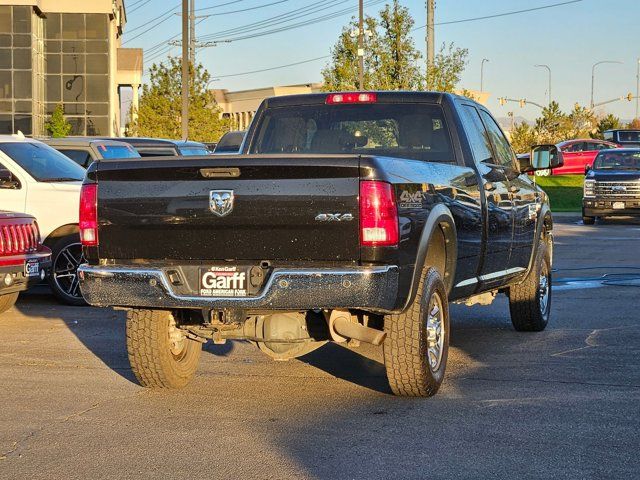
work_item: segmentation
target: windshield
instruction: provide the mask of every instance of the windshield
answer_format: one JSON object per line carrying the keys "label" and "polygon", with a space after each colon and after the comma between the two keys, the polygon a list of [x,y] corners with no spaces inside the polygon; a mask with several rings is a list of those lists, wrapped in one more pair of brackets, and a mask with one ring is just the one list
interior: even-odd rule
{"label": "windshield", "polygon": [[612,151],[599,153],[594,162],[593,169],[612,169],[635,170],[640,169],[640,150],[628,152],[620,151]]}
{"label": "windshield", "polygon": [[449,134],[441,107],[429,104],[361,104],[357,105],[317,105],[267,109],[258,126],[256,141],[251,147],[251,153],[303,153],[326,154],[365,154],[396,157],[441,162],[454,162]]}
{"label": "windshield", "polygon": [[109,145],[98,145],[97,147],[103,159],[120,158],[138,158],[141,156],[131,146]]}
{"label": "windshield", "polygon": [[618,137],[620,142],[640,142],[640,131],[619,131],[618,133]]}
{"label": "windshield", "polygon": [[66,156],[49,146],[41,143],[20,142],[0,143],[0,150],[9,157],[37,181],[42,182],[50,182],[83,181],[85,174],[85,170],[80,166]]}
{"label": "windshield", "polygon": [[210,151],[205,147],[199,147],[195,146],[197,147],[180,147],[180,153],[183,157],[184,156],[210,155]]}

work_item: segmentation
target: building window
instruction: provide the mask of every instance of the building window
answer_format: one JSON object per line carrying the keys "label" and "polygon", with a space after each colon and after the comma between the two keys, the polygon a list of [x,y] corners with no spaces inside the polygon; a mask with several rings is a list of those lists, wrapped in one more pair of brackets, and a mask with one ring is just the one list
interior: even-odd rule
{"label": "building window", "polygon": [[109,78],[109,45],[108,34],[109,20],[107,14],[89,14],[49,13],[45,21],[45,39],[46,103],[44,109],[49,116],[58,103],[63,103],[68,122],[72,124],[72,135],[110,135],[109,120],[109,101],[110,97]]}
{"label": "building window", "polygon": [[38,99],[34,91],[34,60],[37,60],[37,52],[34,48],[34,42],[38,34],[38,20],[33,19],[32,8],[28,6],[0,6],[0,134],[10,134],[20,130],[26,135],[31,135],[33,131],[33,122],[31,116],[34,111],[34,104]]}

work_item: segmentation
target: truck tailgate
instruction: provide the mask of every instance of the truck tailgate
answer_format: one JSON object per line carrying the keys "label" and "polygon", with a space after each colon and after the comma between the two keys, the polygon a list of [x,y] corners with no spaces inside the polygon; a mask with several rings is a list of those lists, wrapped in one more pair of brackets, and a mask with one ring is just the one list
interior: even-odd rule
{"label": "truck tailgate", "polygon": [[[97,167],[99,234],[99,257],[105,259],[215,260],[276,260],[357,261],[359,257],[358,197],[359,193],[359,157],[341,155],[231,156],[102,161]],[[342,222],[322,214],[348,214]]]}

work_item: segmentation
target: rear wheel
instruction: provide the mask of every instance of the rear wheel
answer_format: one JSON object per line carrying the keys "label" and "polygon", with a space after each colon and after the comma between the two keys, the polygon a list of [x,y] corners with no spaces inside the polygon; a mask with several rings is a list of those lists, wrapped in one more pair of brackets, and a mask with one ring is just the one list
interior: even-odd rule
{"label": "rear wheel", "polygon": [[128,356],[133,371],[140,384],[145,387],[175,389],[185,387],[195,375],[202,349],[202,343],[188,338],[177,326],[174,317],[171,312],[162,310],[130,310],[127,315],[126,331]]}
{"label": "rear wheel", "polygon": [[435,268],[427,268],[423,273],[415,299],[407,311],[397,315],[389,315],[385,317],[385,329],[387,337],[383,345],[385,366],[390,387],[395,395],[428,397],[435,394],[443,381],[448,354],[449,336],[449,314],[447,293],[440,275]]}
{"label": "rear wheel", "polygon": [[15,292],[15,293],[0,295],[0,313],[4,312],[11,308],[16,302],[18,298],[19,293]]}
{"label": "rear wheel", "polygon": [[541,331],[545,329],[548,323],[551,305],[552,288],[551,265],[551,259],[550,250],[546,242],[540,242],[534,266],[522,283],[510,287],[508,292],[510,312],[512,323],[515,329],[519,331]]}
{"label": "rear wheel", "polygon": [[85,262],[82,250],[80,239],[78,234],[73,234],[61,238],[52,246],[52,267],[51,274],[49,278],[49,284],[55,296],[61,301],[67,304],[76,306],[87,305],[80,291],[77,270],[80,265]]}

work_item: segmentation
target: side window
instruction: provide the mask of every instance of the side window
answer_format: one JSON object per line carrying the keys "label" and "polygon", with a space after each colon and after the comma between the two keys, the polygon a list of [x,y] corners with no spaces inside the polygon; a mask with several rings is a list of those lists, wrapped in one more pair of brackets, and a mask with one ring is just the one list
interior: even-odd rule
{"label": "side window", "polygon": [[505,167],[511,168],[515,168],[515,156],[508,141],[495,121],[487,112],[481,110],[481,115],[490,137],[496,156],[494,163]]}
{"label": "side window", "polygon": [[20,189],[21,185],[18,179],[14,176],[10,170],[5,167],[1,162],[0,165],[0,189]]}
{"label": "side window", "polygon": [[468,105],[463,105],[460,110],[461,114],[461,119],[476,163],[486,162],[493,163],[493,154],[488,133],[485,128],[475,107]]}
{"label": "side window", "polygon": [[71,159],[79,165],[85,168],[91,163],[92,159],[89,152],[85,150],[75,149],[64,149],[60,148],[59,151]]}

